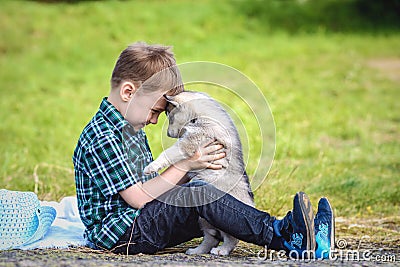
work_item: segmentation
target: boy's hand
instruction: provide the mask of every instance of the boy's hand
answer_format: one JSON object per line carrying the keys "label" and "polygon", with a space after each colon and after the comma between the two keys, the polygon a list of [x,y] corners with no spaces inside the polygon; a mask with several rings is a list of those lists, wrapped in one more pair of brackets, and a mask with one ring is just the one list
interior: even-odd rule
{"label": "boy's hand", "polygon": [[208,168],[215,170],[222,169],[223,166],[214,162],[221,159],[226,156],[225,152],[220,152],[224,146],[220,144],[216,144],[213,140],[213,142],[205,144],[199,148],[191,158],[181,161],[175,164],[175,167],[179,168],[186,171],[190,171]]}

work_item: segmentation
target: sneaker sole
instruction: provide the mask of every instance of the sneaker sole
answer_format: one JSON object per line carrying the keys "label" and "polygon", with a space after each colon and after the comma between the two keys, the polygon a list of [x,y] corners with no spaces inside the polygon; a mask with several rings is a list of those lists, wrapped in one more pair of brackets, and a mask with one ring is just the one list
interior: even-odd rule
{"label": "sneaker sole", "polygon": [[335,218],[333,210],[331,205],[328,199],[326,198],[325,198],[328,203],[329,207],[332,212],[331,229],[330,243],[330,247],[331,251],[333,251],[335,247]]}
{"label": "sneaker sole", "polygon": [[299,197],[300,203],[299,202],[301,208],[304,221],[305,221],[307,233],[307,251],[312,252],[314,252],[316,247],[315,235],[314,230],[314,214],[312,208],[311,203],[307,195],[303,192],[298,193]]}

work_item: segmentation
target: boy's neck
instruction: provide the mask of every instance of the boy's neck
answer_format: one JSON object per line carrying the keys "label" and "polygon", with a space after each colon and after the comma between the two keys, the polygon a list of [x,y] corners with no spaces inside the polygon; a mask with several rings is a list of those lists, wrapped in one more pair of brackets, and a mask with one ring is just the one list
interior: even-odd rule
{"label": "boy's neck", "polygon": [[108,103],[109,101],[122,115],[121,111],[120,102],[121,102],[119,96],[119,94],[117,94],[116,96],[115,91],[112,90],[107,98]]}

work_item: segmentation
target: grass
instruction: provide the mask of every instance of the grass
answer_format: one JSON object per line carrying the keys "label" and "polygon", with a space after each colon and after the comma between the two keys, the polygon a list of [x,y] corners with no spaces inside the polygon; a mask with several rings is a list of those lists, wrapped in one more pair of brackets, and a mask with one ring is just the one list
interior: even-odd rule
{"label": "grass", "polygon": [[[51,3],[28,1],[3,1],[0,13],[0,119],[0,188],[15,190],[35,190],[35,178],[40,199],[57,200],[75,192],[71,158],[80,132],[96,111],[102,97],[108,94],[110,75],[117,56],[127,45],[137,40],[173,45],[178,63],[202,60],[219,62],[234,67],[252,79],[263,92],[271,107],[276,127],[276,150],[274,162],[266,180],[255,192],[257,207],[278,215],[284,215],[291,206],[291,199],[295,192],[302,190],[309,194],[314,204],[321,195],[329,196],[338,216],[384,216],[399,214],[400,184],[399,83],[399,69],[371,67],[371,61],[400,60],[400,35],[398,29],[366,32],[325,28],[317,27],[299,31],[278,27],[265,27],[265,18],[250,16],[246,10],[240,10],[243,2],[181,1],[92,1]],[[153,152],[156,157],[162,150],[161,128],[163,124],[146,128]],[[241,118],[248,132],[250,144],[256,149],[261,144],[254,131],[257,125],[252,117],[244,112]],[[251,149],[248,169],[251,174],[255,167],[252,163],[256,155]],[[224,99],[224,93],[215,92],[215,98]],[[240,103],[231,108],[240,112],[242,107]],[[268,18],[269,25],[275,21]]]}

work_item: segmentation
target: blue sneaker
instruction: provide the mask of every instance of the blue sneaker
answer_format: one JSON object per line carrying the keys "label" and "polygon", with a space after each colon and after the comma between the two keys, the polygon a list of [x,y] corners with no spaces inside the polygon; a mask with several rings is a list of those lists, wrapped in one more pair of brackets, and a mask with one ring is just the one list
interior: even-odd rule
{"label": "blue sneaker", "polygon": [[276,236],[282,239],[282,245],[287,254],[291,258],[312,258],[315,250],[316,242],[315,244],[314,221],[314,216],[310,200],[304,192],[300,192],[295,195],[293,203],[293,210],[288,212],[286,216],[281,220],[275,220],[273,224],[274,232]]}
{"label": "blue sneaker", "polygon": [[333,251],[335,243],[335,233],[334,226],[335,228],[334,216],[332,208],[327,198],[321,198],[318,204],[318,210],[314,220],[315,229],[316,247],[315,255],[317,259],[329,259],[332,251]]}

